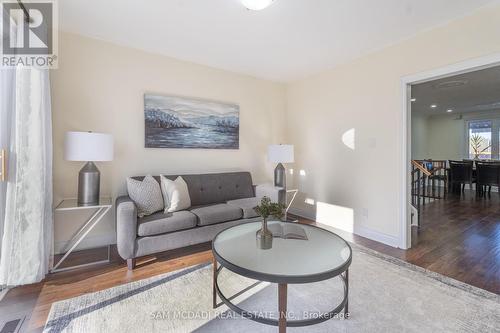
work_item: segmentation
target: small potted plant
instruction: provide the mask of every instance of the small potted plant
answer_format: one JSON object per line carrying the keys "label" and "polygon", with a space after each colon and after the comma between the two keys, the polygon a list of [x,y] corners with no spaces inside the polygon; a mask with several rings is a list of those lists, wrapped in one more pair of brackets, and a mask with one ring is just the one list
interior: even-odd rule
{"label": "small potted plant", "polygon": [[264,196],[261,201],[260,205],[257,206],[253,209],[263,218],[261,229],[257,231],[256,235],[258,247],[262,249],[269,249],[272,247],[272,243],[273,235],[269,230],[267,225],[268,219],[271,215],[272,216],[280,220],[283,216],[283,211],[286,207],[282,204],[272,202],[270,198],[266,196]]}

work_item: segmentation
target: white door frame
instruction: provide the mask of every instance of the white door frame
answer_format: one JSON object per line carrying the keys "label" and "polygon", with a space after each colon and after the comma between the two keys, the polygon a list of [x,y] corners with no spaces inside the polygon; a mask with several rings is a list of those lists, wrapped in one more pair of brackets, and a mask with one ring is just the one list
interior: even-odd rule
{"label": "white door frame", "polygon": [[410,218],[409,199],[411,194],[410,181],[410,176],[411,170],[410,166],[411,156],[411,103],[410,99],[411,85],[456,75],[500,65],[500,53],[473,59],[440,68],[402,77],[401,80],[402,112],[401,134],[400,132],[401,144],[400,161],[401,165],[400,170],[400,205],[399,203],[400,213],[399,238],[400,248],[407,249],[411,247],[411,231]]}

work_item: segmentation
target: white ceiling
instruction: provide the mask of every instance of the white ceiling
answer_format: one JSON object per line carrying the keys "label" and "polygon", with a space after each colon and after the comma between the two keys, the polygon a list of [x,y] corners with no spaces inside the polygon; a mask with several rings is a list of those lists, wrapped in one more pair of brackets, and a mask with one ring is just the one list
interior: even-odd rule
{"label": "white ceiling", "polygon": [[[453,110],[452,114],[458,114],[463,113],[496,110],[500,110],[500,66],[496,66],[491,68],[453,76],[412,86],[412,96],[417,100],[412,105],[412,112],[421,113],[427,115],[445,114],[449,109]],[[431,108],[432,103],[436,105],[436,108]]]}
{"label": "white ceiling", "polygon": [[277,81],[291,81],[333,67],[338,64],[412,36],[418,32],[467,14],[480,7],[495,0],[277,0],[265,10],[256,12],[245,9],[238,0],[64,0],[59,2],[61,29],[205,65]]}

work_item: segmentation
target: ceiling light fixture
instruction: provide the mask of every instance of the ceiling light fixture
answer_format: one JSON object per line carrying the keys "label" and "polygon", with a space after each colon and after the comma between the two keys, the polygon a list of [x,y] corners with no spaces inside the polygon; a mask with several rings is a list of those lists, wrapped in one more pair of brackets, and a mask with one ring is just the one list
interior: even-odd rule
{"label": "ceiling light fixture", "polygon": [[241,2],[247,9],[256,11],[265,9],[266,8],[270,5],[271,5],[274,0],[241,0]]}
{"label": "ceiling light fixture", "polygon": [[430,105],[431,108],[435,108],[438,106],[435,104]]}
{"label": "ceiling light fixture", "polygon": [[411,102],[415,102],[416,100],[416,98],[411,98]]}
{"label": "ceiling light fixture", "polygon": [[450,113],[454,111],[451,109],[449,109],[445,112]]}

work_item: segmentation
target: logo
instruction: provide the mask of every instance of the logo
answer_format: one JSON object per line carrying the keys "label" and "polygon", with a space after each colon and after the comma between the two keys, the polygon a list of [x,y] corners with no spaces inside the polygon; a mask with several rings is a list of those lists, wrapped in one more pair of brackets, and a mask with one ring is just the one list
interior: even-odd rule
{"label": "logo", "polygon": [[1,6],[3,18],[2,31],[2,42],[1,46],[2,58],[1,67],[10,67],[25,66],[43,68],[57,68],[57,9],[55,0],[35,1],[25,1],[1,0]]}

